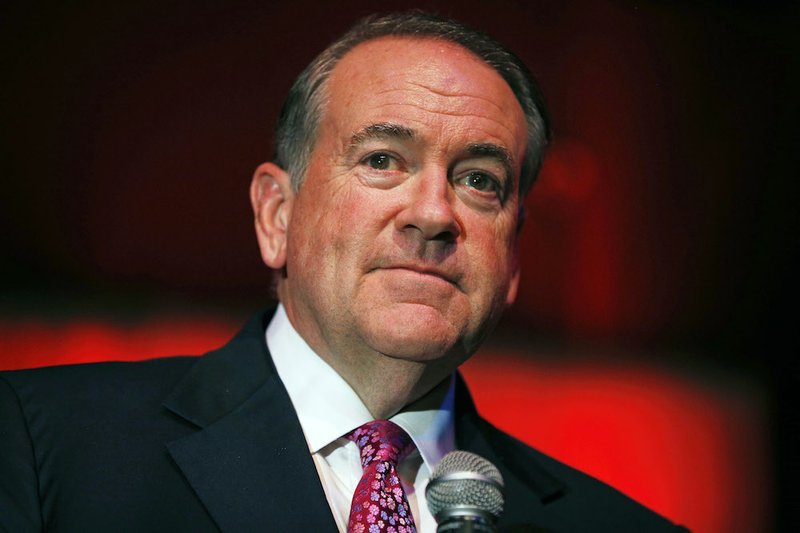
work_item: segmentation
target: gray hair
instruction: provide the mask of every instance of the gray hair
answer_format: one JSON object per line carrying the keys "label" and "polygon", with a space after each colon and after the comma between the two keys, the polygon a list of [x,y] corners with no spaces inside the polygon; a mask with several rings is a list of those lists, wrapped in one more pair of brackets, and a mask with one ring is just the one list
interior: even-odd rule
{"label": "gray hair", "polygon": [[345,54],[361,43],[385,36],[402,36],[441,39],[460,45],[473,53],[494,69],[507,82],[520,104],[526,117],[528,133],[528,142],[520,174],[519,192],[522,197],[531,189],[540,169],[545,148],[550,139],[550,133],[546,108],[542,94],[534,78],[519,58],[491,37],[452,19],[418,11],[412,11],[381,16],[373,15],[362,19],[312,61],[300,75],[290,89],[279,116],[275,138],[275,162],[290,174],[295,192],[301,187],[315,145],[326,96],[326,84],[334,68]]}

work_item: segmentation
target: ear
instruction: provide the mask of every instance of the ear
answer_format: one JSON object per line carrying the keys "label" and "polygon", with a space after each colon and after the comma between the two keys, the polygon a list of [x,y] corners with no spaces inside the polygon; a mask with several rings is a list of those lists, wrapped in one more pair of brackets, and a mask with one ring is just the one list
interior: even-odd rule
{"label": "ear", "polygon": [[514,262],[513,272],[511,274],[511,281],[508,285],[508,291],[506,294],[506,306],[512,305],[517,298],[517,289],[519,289],[519,259],[515,259]]}
{"label": "ear", "polygon": [[287,253],[287,236],[290,217],[294,199],[294,193],[288,173],[273,163],[268,162],[261,165],[255,170],[250,189],[250,199],[254,214],[256,234],[263,262],[269,267],[275,269],[280,269],[285,266]]}

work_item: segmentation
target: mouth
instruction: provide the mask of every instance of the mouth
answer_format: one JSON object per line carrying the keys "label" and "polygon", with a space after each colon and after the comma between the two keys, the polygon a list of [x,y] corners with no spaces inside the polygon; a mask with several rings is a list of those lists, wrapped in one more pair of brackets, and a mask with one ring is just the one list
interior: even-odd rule
{"label": "mouth", "polygon": [[392,271],[398,271],[405,272],[413,276],[418,276],[421,278],[435,278],[443,281],[458,288],[458,276],[439,268],[421,265],[412,265],[393,265],[381,267],[381,270]]}

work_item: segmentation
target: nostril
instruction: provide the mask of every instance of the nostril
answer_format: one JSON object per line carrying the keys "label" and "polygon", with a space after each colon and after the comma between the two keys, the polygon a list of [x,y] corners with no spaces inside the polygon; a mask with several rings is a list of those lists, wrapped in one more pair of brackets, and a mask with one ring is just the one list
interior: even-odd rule
{"label": "nostril", "polygon": [[440,201],[435,202],[427,201],[425,202],[416,202],[404,209],[398,216],[398,222],[401,228],[412,228],[420,233],[421,237],[426,240],[453,241],[460,233],[459,224],[455,213],[449,203]]}
{"label": "nostril", "polygon": [[457,236],[455,232],[451,231],[442,231],[428,240],[446,242],[451,242],[455,241]]}
{"label": "nostril", "polygon": [[401,225],[403,230],[414,232],[418,234],[419,238],[424,240],[450,242],[455,241],[460,233],[459,226],[455,217],[448,217],[428,218],[418,217],[413,221]]}

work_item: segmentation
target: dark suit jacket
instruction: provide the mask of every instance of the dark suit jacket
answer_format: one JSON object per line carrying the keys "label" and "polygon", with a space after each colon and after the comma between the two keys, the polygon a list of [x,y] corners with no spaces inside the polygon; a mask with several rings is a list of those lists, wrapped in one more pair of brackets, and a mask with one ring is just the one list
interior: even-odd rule
{"label": "dark suit jacket", "polygon": [[[50,530],[73,531],[335,531],[334,521],[292,405],[267,352],[263,331],[272,314],[267,313],[252,320],[229,344],[202,357],[177,357],[133,363],[102,363],[3,373],[0,382],[0,526],[11,532]],[[464,384],[458,380],[455,429],[458,447],[481,455],[499,467],[506,484],[506,507],[499,526],[526,531],[669,531],[674,526],[613,489],[530,448],[490,425],[477,414]]]}

